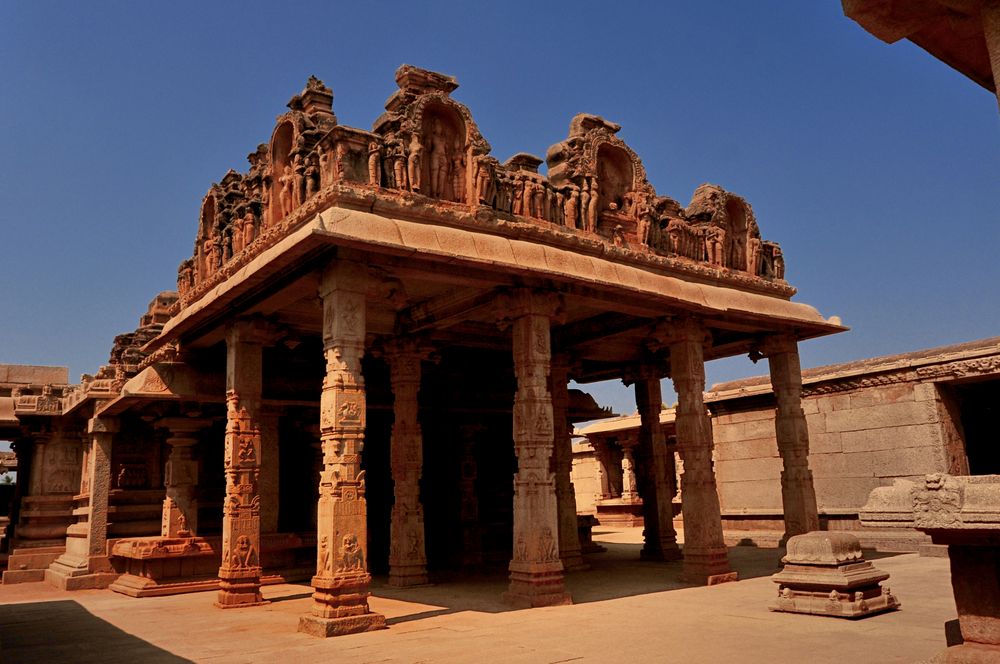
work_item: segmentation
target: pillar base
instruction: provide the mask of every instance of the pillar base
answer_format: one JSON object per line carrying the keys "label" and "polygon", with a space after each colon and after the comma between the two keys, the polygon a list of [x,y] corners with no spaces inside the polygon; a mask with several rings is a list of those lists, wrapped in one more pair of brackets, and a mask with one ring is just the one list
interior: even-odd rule
{"label": "pillar base", "polygon": [[564,576],[561,563],[543,565],[551,569],[524,569],[525,565],[516,563],[511,563],[510,588],[502,594],[502,601],[515,608],[532,608],[545,606],[566,605],[572,604],[572,597],[564,589]]}
{"label": "pillar base", "polygon": [[376,630],[387,629],[385,618],[382,614],[370,612],[365,614],[333,618],[324,618],[313,615],[301,616],[299,620],[298,631],[315,637],[326,638]]}
{"label": "pillar base", "polygon": [[640,560],[644,561],[659,562],[668,562],[682,560],[684,557],[680,548],[675,542],[670,544],[662,544],[658,547],[651,547],[646,544],[640,552]]}
{"label": "pillar base", "polygon": [[261,583],[259,570],[253,572],[220,574],[219,581],[219,590],[215,606],[222,609],[241,608],[263,605],[269,603],[263,599],[260,591]]}
{"label": "pillar base", "polygon": [[343,575],[334,577],[314,576],[312,580],[314,602],[311,613],[300,617],[298,631],[311,635],[324,638],[387,628],[383,614],[372,612],[368,605],[368,588],[371,578],[366,572],[349,572]]}
{"label": "pillar base", "polygon": [[685,547],[681,579],[686,582],[709,586],[738,580],[738,573],[732,570],[728,561],[728,552],[726,548],[695,550]]}
{"label": "pillar base", "polygon": [[389,572],[388,585],[395,587],[409,587],[430,585],[425,565],[416,565],[415,566],[391,567]]}
{"label": "pillar base", "polygon": [[107,556],[76,556],[70,553],[66,553],[53,562],[44,572],[44,580],[51,585],[61,590],[66,591],[89,589],[104,589],[111,585],[119,575],[111,566]]}
{"label": "pillar base", "polygon": [[1000,646],[974,643],[966,643],[961,645],[950,647],[934,656],[932,659],[928,660],[929,664],[994,664],[1000,660]]}
{"label": "pillar base", "polygon": [[565,557],[561,558],[564,570],[568,572],[582,571],[590,569],[590,565],[586,563],[582,555],[582,551],[578,551],[569,553]]}

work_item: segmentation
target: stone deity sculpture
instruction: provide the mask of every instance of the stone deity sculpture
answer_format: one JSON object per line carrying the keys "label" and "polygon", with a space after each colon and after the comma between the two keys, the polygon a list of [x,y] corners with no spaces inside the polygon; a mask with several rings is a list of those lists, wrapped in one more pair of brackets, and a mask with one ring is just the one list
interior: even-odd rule
{"label": "stone deity sculpture", "polygon": [[465,157],[461,150],[461,145],[457,144],[451,160],[451,173],[452,199],[457,202],[463,202],[465,198],[464,194],[465,192]]}
{"label": "stone deity sculpture", "polygon": [[578,228],[578,214],[580,203],[580,193],[578,188],[574,186],[569,189],[569,195],[566,196],[563,208],[564,220],[565,225],[570,228]]}
{"label": "stone deity sculpture", "polygon": [[293,205],[292,190],[294,178],[290,165],[284,165],[283,174],[279,177],[279,182],[281,186],[279,194],[280,208],[282,217],[288,216],[293,211]]}
{"label": "stone deity sculpture", "polygon": [[318,190],[318,172],[319,170],[315,154],[308,158],[304,172],[305,182],[305,199],[309,199]]}
{"label": "stone deity sculpture", "polygon": [[381,146],[375,141],[371,141],[368,146],[368,170],[369,184],[378,187],[381,185],[380,179],[381,163]]}
{"label": "stone deity sculpture", "polygon": [[407,161],[404,147],[401,140],[396,139],[391,144],[389,156],[391,163],[395,187],[402,190],[408,189],[407,170]]}
{"label": "stone deity sculpture", "polygon": [[423,151],[423,147],[417,134],[413,133],[411,137],[407,162],[409,183],[411,191],[419,193],[421,190],[421,174]]}
{"label": "stone deity sculpture", "polygon": [[305,166],[301,153],[296,153],[293,158],[292,167],[294,174],[292,194],[293,204],[295,208],[299,207],[305,199]]}
{"label": "stone deity sculpture", "polygon": [[783,280],[785,273],[785,266],[782,251],[779,246],[774,245],[773,250],[773,262],[774,276],[776,279]]}
{"label": "stone deity sculpture", "polygon": [[599,198],[599,191],[597,177],[591,178],[590,191],[590,198],[587,209],[587,219],[588,229],[592,232],[596,231],[598,214]]}
{"label": "stone deity sculpture", "polygon": [[433,122],[430,143],[430,188],[429,195],[439,198],[443,198],[448,175],[449,162],[444,132],[438,119]]}
{"label": "stone deity sculpture", "polygon": [[589,227],[588,213],[591,195],[589,183],[586,179],[584,179],[580,196],[580,223],[579,227],[589,231],[593,230]]}
{"label": "stone deity sculpture", "polygon": [[524,176],[517,176],[513,190],[513,214],[517,215],[521,215],[525,214],[524,202],[526,185]]}
{"label": "stone deity sculpture", "polygon": [[754,276],[759,275],[759,269],[762,244],[761,239],[754,237],[750,237],[748,241],[747,262],[747,272]]}

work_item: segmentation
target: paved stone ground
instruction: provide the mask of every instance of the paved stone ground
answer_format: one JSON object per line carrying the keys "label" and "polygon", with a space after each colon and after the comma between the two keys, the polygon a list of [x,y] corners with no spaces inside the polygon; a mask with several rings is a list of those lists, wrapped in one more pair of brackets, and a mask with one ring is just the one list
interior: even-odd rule
{"label": "paved stone ground", "polygon": [[212,607],[212,592],[157,598],[135,599],[107,591],[60,592],[42,583],[0,586],[0,660],[6,664],[62,662],[84,663],[235,662],[439,663],[684,662],[838,662],[915,662],[929,657],[945,647],[944,623],[956,617],[947,559],[902,555],[877,558],[875,564],[893,575],[888,582],[902,603],[902,610],[857,621],[770,612],[765,608],[777,589],[767,576],[778,568],[779,550],[736,547],[730,553],[743,581],[712,587],[691,587],[679,582],[680,564],[638,563],[640,528],[594,534],[610,551],[590,557],[592,569],[567,576],[576,605],[527,610],[509,610],[498,599],[506,584],[503,572],[442,580],[434,586],[405,590],[390,588],[376,577],[370,606],[388,617],[389,630],[323,640],[296,633],[298,617],[309,610],[309,587],[303,584],[265,587],[269,606],[225,612]]}

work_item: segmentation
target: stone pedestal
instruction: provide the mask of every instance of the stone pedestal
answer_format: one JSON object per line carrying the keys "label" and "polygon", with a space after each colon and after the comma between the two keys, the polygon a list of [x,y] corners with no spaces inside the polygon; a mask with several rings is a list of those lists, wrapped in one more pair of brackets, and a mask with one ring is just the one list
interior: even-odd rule
{"label": "stone pedestal", "polygon": [[521,608],[572,603],[564,587],[564,569],[560,557],[558,509],[551,463],[554,438],[553,410],[549,384],[551,355],[550,318],[556,314],[558,302],[555,296],[520,289],[510,299],[508,312],[513,320],[513,351],[517,390],[515,395],[513,437],[519,466],[514,482],[513,559],[510,564],[510,585],[503,597],[507,603]]}
{"label": "stone pedestal", "polygon": [[265,604],[260,592],[260,519],[261,509],[259,489],[261,443],[260,429],[262,374],[262,346],[267,336],[265,327],[260,320],[237,321],[227,332],[227,421],[225,437],[225,456],[226,494],[223,507],[222,547],[218,597],[215,605],[220,608],[240,608]]}
{"label": "stone pedestal", "polygon": [[1000,475],[974,476],[954,476],[932,473],[921,484],[897,479],[893,486],[875,489],[860,514],[862,525],[878,525],[890,521],[914,528],[930,535],[934,544],[948,545],[953,589],[964,644],[947,648],[930,661],[936,664],[980,664],[1000,662]]}
{"label": "stone pedestal", "polygon": [[812,474],[808,464],[809,443],[807,422],[801,404],[802,378],[797,343],[793,337],[775,337],[767,340],[761,349],[768,359],[772,387],[776,400],[775,428],[777,445],[783,464],[781,475],[782,500],[785,526],[785,537],[789,538],[819,529],[819,520]]}
{"label": "stone pedestal", "polygon": [[91,418],[88,423],[88,431],[91,441],[85,483],[88,490],[87,505],[82,511],[84,519],[67,528],[65,553],[55,560],[45,572],[45,580],[63,590],[105,588],[117,577],[110,565],[107,552],[108,502],[111,483],[111,451],[113,435],[118,432],[118,420],[111,418]]}
{"label": "stone pedestal", "polygon": [[782,571],[772,576],[772,580],[779,585],[777,598],[767,607],[773,611],[803,613],[845,618],[858,618],[895,609],[901,605],[886,586],[879,585],[890,577],[864,559],[859,540],[852,534],[841,532],[817,532],[794,536],[788,540],[786,556],[781,560],[785,564]]}
{"label": "stone pedestal", "polygon": [[[636,400],[640,416],[639,450],[643,460],[643,480],[641,486],[643,508],[644,544],[639,556],[644,560],[666,561],[682,559],[682,554],[677,544],[673,521],[673,492],[671,488],[674,471],[673,453],[668,449],[660,420],[662,401],[660,377],[657,373],[647,370],[635,382]],[[626,447],[626,455],[631,452]]]}
{"label": "stone pedestal", "polygon": [[366,418],[366,394],[361,368],[366,328],[366,310],[367,270],[365,265],[337,258],[323,273],[319,292],[323,305],[323,337],[326,368],[321,397],[320,424],[323,457],[317,514],[317,556],[316,575],[312,578],[313,603],[310,613],[300,617],[298,630],[314,636],[327,637],[385,628],[385,616],[371,611],[368,604],[370,577],[367,568],[367,514],[364,473],[360,468]]}
{"label": "stone pedestal", "polygon": [[398,587],[428,584],[426,564],[424,516],[420,496],[420,481],[423,465],[423,446],[422,433],[418,418],[418,398],[421,376],[421,361],[428,351],[411,341],[398,341],[387,348],[386,357],[389,363],[394,402],[394,421],[392,429],[390,457],[395,499],[391,513],[389,565],[389,584]]}
{"label": "stone pedestal", "polygon": [[681,484],[683,495],[682,508],[684,527],[684,579],[709,585],[737,580],[737,573],[730,568],[721,522],[721,512],[712,459],[713,444],[711,423],[703,395],[705,382],[703,345],[706,341],[706,331],[693,319],[680,319],[669,327],[669,339],[671,374],[678,399],[675,418],[678,447],[684,466]]}
{"label": "stone pedestal", "polygon": [[572,427],[568,418],[569,399],[568,382],[568,365],[565,358],[558,357],[553,360],[550,375],[554,427],[553,460],[559,529],[559,548],[560,558],[566,571],[577,571],[590,568],[583,559],[578,529],[575,489],[571,480],[572,468]]}

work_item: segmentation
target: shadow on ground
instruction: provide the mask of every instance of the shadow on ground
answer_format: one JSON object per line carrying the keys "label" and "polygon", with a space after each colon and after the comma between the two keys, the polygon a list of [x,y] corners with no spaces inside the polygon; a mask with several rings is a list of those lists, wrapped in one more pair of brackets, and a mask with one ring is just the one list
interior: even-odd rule
{"label": "shadow on ground", "polygon": [[0,660],[5,664],[27,663],[31,664],[64,662],[78,664],[108,662],[109,653],[114,653],[115,661],[129,661],[153,664],[190,662],[125,632],[92,614],[73,600],[0,605]]}
{"label": "shadow on ground", "polygon": [[[650,562],[638,560],[642,544],[603,542],[607,551],[586,556],[589,569],[566,574],[566,587],[576,604],[603,601],[638,595],[690,588],[696,585],[682,580],[682,562]],[[397,588],[388,585],[386,577],[375,577],[371,588],[375,596],[430,605],[440,608],[388,620],[391,624],[462,611],[497,613],[514,610],[502,602],[501,595],[508,587],[508,573],[505,566],[485,568],[471,568],[458,572],[432,574],[433,585],[408,588]],[[742,580],[770,575],[780,570],[784,548],[729,547],[729,561]]]}

